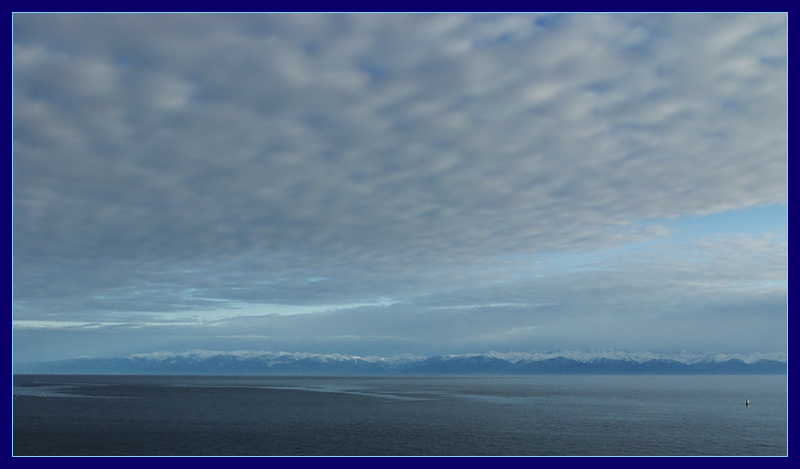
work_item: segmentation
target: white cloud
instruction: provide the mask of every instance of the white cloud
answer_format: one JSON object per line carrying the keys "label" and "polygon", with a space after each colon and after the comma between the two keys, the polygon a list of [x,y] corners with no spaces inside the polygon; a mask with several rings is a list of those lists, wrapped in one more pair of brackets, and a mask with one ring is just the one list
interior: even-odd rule
{"label": "white cloud", "polygon": [[[627,259],[572,266],[572,274],[526,265],[513,259],[545,259],[548,253],[592,253],[666,236],[665,229],[646,221],[786,202],[787,198],[787,22],[782,14],[418,15],[39,15],[14,15],[14,271],[15,321],[128,321],[128,316],[205,314],[235,304],[261,305],[288,304],[314,311],[331,304],[360,305],[340,312],[342,318],[375,308],[375,336],[386,332],[378,324],[387,310],[410,314],[407,304],[376,306],[364,299],[383,297],[438,305],[585,303],[601,291],[609,307],[631,308],[666,297],[692,283],[689,296],[725,291],[746,297],[755,291],[779,292],[785,273],[785,246],[753,239],[695,248],[711,260],[691,263],[686,250],[675,257],[646,253],[653,265],[646,268]],[[582,275],[590,287],[576,287],[570,275]],[[520,319],[513,327],[520,331],[536,325]],[[500,274],[507,289],[491,290]],[[453,292],[485,292],[485,299]]]}

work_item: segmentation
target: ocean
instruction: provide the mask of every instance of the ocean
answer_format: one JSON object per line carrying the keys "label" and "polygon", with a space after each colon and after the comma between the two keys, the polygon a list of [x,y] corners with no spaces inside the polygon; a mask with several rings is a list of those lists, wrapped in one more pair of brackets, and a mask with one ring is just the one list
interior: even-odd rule
{"label": "ocean", "polygon": [[437,455],[464,456],[666,456],[724,455],[735,456],[787,456],[787,376],[619,376],[323,377],[244,377],[14,375],[13,455],[126,455],[137,456],[182,455],[234,456],[305,455],[337,456],[350,455],[394,456]]}

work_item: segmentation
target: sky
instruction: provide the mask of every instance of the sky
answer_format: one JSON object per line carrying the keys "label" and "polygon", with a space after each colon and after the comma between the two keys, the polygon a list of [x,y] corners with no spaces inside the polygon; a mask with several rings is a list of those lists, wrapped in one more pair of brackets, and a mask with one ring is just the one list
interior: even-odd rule
{"label": "sky", "polygon": [[787,14],[13,14],[13,202],[13,357],[16,362],[188,350],[255,350],[389,356],[551,350],[630,350],[746,353],[787,351],[788,253]]}

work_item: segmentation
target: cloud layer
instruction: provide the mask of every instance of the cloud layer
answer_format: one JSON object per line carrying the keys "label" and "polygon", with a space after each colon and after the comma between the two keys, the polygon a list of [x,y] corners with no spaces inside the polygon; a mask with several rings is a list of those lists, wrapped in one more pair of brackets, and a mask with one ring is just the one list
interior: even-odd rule
{"label": "cloud layer", "polygon": [[[426,331],[452,330],[453,342],[474,340],[475,330],[493,322],[532,331],[540,304],[570,305],[550,314],[560,320],[579,315],[571,330],[587,329],[606,314],[613,325],[644,309],[664,318],[688,307],[665,304],[666,298],[694,298],[681,303],[703,312],[721,290],[758,304],[764,287],[768,305],[780,307],[785,288],[786,250],[781,238],[742,237],[729,257],[730,244],[681,245],[678,258],[650,252],[657,260],[647,266],[632,256],[600,260],[600,270],[566,271],[552,266],[573,254],[587,257],[670,234],[659,220],[784,203],[787,199],[787,16],[764,14],[545,15],[291,14],[155,14],[113,15],[25,14],[14,16],[14,319],[139,322],[185,313],[257,305],[326,305],[392,303],[300,317],[261,317],[260,333],[292,337],[333,330],[364,338],[396,331],[403,341],[422,341]],[[527,313],[501,306],[499,321],[472,305],[524,303]]]}

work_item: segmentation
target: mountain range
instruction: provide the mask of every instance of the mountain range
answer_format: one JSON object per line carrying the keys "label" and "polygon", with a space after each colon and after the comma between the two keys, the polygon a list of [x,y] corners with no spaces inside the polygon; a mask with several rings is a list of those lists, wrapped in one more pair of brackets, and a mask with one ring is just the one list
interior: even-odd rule
{"label": "mountain range", "polygon": [[363,357],[354,355],[242,351],[226,352],[196,350],[181,353],[160,352],[115,358],[99,358],[85,357],[56,361],[14,363],[13,373],[70,374],[209,375],[537,375],[564,374],[787,374],[788,368],[786,353],[745,355],[680,353],[674,354],[655,354],[647,352],[625,352],[619,351],[585,352],[498,353],[430,356]]}

